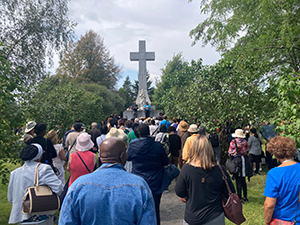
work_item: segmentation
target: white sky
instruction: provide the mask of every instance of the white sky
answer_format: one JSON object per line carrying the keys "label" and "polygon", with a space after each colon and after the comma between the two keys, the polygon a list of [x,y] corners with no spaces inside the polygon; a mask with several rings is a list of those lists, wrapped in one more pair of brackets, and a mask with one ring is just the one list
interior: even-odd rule
{"label": "white sky", "polygon": [[[116,63],[122,67],[122,77],[117,86],[121,86],[126,76],[129,75],[131,80],[136,80],[138,71],[138,62],[129,61],[129,52],[138,52],[138,40],[146,40],[146,51],[155,51],[155,61],[147,62],[147,68],[150,74],[150,78],[153,80],[161,75],[160,69],[164,67],[167,60],[171,60],[173,55],[182,52],[186,61],[196,60],[202,58],[204,64],[214,64],[220,59],[220,55],[214,49],[209,46],[203,48],[200,41],[195,46],[191,46],[192,40],[189,36],[190,30],[196,27],[198,23],[204,20],[205,15],[200,15],[199,0],[195,0],[190,3],[186,0],[72,0],[69,4],[69,16],[78,23],[75,33],[78,38],[91,29],[101,35],[104,39],[104,43],[108,48]],[[57,67],[57,61],[54,66]]]}

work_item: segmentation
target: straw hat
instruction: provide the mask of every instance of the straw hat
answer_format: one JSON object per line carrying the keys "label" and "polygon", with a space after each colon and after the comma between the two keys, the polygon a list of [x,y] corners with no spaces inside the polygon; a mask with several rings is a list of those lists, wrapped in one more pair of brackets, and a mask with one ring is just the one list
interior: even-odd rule
{"label": "straw hat", "polygon": [[94,144],[91,139],[91,135],[87,134],[89,133],[84,132],[82,133],[77,137],[76,146],[75,148],[79,151],[87,151],[91,149],[92,147],[93,149]]}
{"label": "straw hat", "polygon": [[187,131],[189,127],[187,123],[184,121],[180,121],[179,125],[178,125],[180,130],[183,131]]}
{"label": "straw hat", "polygon": [[188,130],[188,132],[195,133],[199,131],[199,130],[196,124],[192,124],[192,126],[191,124]]}
{"label": "straw hat", "polygon": [[117,137],[121,139],[123,142],[127,142],[127,136],[122,129],[119,129],[112,127],[109,132],[106,136],[106,140],[107,138],[116,137]]}
{"label": "straw hat", "polygon": [[34,130],[34,128],[36,124],[37,123],[33,121],[29,121],[26,125],[25,132],[26,133],[30,132],[33,128]]}
{"label": "straw hat", "polygon": [[232,137],[245,138],[245,135],[242,129],[236,129],[234,134],[232,134]]}

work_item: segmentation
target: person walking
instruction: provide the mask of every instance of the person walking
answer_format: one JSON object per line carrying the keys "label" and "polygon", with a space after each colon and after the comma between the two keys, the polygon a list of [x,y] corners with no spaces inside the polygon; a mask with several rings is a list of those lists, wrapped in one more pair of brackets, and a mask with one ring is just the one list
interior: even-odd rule
{"label": "person walking", "polygon": [[141,124],[138,128],[139,139],[135,141],[130,142],[127,153],[128,155],[128,161],[132,161],[132,173],[137,175],[145,179],[149,186],[153,195],[155,206],[157,224],[160,225],[160,212],[159,210],[161,197],[164,190],[161,190],[164,172],[164,166],[169,165],[169,160],[162,144],[156,141],[150,136],[149,127],[147,124]]}
{"label": "person walking", "polygon": [[127,157],[125,144],[118,137],[113,137],[104,140],[100,145],[101,152],[100,157],[103,165],[93,173],[79,177],[71,186],[61,208],[59,219],[59,225],[75,225],[84,224],[95,225],[102,224],[125,225],[156,225],[155,208],[151,191],[145,180],[139,176],[126,172],[123,167],[126,161]]}
{"label": "person walking", "polygon": [[[212,147],[208,138],[203,135],[195,137],[191,146],[190,153],[190,161],[183,166],[176,183],[175,190],[176,193],[179,197],[187,199],[183,224],[196,225],[196,224],[209,225],[225,225],[225,219],[222,204],[222,196],[227,197],[229,196],[222,172],[219,166],[214,163],[214,153]],[[225,169],[221,167],[225,174],[226,178],[232,192],[236,192],[228,174]]]}

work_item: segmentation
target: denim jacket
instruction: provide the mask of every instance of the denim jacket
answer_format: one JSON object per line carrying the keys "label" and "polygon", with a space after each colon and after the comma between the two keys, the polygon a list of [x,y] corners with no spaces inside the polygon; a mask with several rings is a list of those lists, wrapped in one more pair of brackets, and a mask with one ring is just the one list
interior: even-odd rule
{"label": "denim jacket", "polygon": [[59,225],[94,224],[106,224],[123,225],[140,224],[155,225],[156,223],[155,207],[151,191],[144,179],[131,173],[126,172],[121,164],[104,164],[93,173],[81,176],[71,185],[66,196],[62,206],[59,221]]}

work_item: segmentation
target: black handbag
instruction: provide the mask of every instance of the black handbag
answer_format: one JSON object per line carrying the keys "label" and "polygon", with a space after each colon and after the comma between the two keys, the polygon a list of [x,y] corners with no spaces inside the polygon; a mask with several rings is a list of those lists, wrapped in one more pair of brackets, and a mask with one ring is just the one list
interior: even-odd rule
{"label": "black handbag", "polygon": [[34,186],[29,186],[23,198],[22,209],[22,213],[27,214],[45,212],[58,210],[60,207],[60,201],[58,196],[52,191],[50,187],[45,185],[39,186],[38,169],[40,163],[38,163],[35,170],[34,181]]}

